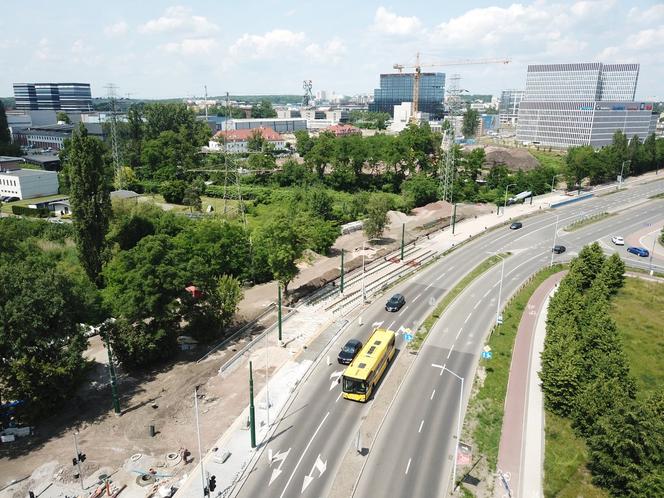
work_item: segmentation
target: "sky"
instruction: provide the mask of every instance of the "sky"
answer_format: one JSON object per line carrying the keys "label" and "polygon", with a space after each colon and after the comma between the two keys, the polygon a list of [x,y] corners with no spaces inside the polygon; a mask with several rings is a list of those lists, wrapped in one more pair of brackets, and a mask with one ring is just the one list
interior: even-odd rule
{"label": "sky", "polygon": [[241,94],[302,94],[302,80],[312,80],[314,93],[320,90],[342,94],[370,94],[379,83],[379,74],[392,72],[393,63],[413,64],[419,51],[423,65],[448,63],[465,59],[512,59],[510,64],[497,64],[426,67],[422,70],[461,74],[461,87],[472,93],[498,94],[503,89],[524,87],[527,64],[601,61],[606,63],[639,62],[641,66],[636,98],[664,99],[664,2],[656,0],[552,0],[494,1],[406,0],[402,1],[340,0],[324,2],[317,0],[197,0],[168,2],[159,0],[75,0],[18,2],[9,0],[0,19],[0,96],[13,96],[13,82],[91,82],[93,97],[105,96],[109,82],[117,86],[119,95],[134,98],[201,97],[207,84],[208,95]]}

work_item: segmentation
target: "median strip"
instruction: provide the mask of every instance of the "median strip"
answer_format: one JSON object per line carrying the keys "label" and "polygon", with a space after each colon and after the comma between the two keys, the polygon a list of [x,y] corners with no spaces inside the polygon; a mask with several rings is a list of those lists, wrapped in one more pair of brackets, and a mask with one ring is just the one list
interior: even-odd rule
{"label": "median strip", "polygon": [[602,220],[609,217],[615,216],[617,213],[602,212],[584,218],[580,220],[576,221],[569,225],[564,228],[564,231],[569,232],[575,231],[579,229],[583,228],[591,224]]}
{"label": "median strip", "polygon": [[407,346],[413,351],[419,350],[432,327],[454,299],[470,285],[474,280],[497,264],[504,258],[511,255],[510,251],[502,254],[492,256],[488,258],[481,263],[470,272],[456,285],[446,294],[442,298],[434,310],[424,321],[413,339]]}

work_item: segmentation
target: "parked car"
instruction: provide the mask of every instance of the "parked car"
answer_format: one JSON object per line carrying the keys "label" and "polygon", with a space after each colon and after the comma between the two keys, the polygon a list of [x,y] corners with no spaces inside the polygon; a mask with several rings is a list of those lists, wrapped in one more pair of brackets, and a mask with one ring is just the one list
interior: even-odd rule
{"label": "parked car", "polygon": [[356,339],[350,339],[343,347],[338,355],[338,362],[346,365],[350,364],[355,357],[361,349],[363,345],[362,342]]}
{"label": "parked car", "polygon": [[518,222],[518,221],[512,223],[509,228],[513,230],[519,229],[522,228],[523,225],[522,222]]}
{"label": "parked car", "polygon": [[566,251],[566,247],[562,245],[554,245],[552,249],[552,251],[556,254],[560,254],[565,252]]}
{"label": "parked car", "polygon": [[647,257],[649,256],[649,252],[647,249],[639,247],[633,247],[631,246],[627,248],[627,252],[632,253],[641,257]]}
{"label": "parked car", "polygon": [[405,297],[400,294],[394,294],[387,302],[385,307],[386,311],[394,312],[398,311],[402,308],[405,303]]}
{"label": "parked car", "polygon": [[611,239],[612,243],[616,245],[624,245],[624,240],[622,236],[613,236]]}

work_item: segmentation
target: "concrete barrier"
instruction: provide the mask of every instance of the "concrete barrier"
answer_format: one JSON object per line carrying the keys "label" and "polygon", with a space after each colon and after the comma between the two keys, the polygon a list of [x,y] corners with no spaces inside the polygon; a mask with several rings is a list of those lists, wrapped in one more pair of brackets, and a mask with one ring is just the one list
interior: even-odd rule
{"label": "concrete barrier", "polygon": [[580,196],[575,197],[571,199],[551,204],[550,207],[553,208],[559,207],[573,203],[583,200],[585,200],[593,197],[595,195],[592,193],[588,194],[587,194]]}

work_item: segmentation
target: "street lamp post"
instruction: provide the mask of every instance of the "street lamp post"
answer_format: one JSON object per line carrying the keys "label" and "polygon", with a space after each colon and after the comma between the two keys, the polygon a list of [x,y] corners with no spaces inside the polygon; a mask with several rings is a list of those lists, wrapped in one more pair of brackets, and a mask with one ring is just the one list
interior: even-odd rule
{"label": "street lamp post", "polygon": [[266,343],[265,347],[266,351],[266,363],[265,367],[266,387],[266,408],[267,426],[270,427],[270,420],[269,411],[270,407],[269,390],[269,329],[265,335]]}
{"label": "street lamp post", "polygon": [[196,426],[198,445],[200,466],[201,470],[201,481],[203,494],[204,498],[207,494],[204,468],[202,454],[202,448],[200,436],[199,412],[198,407],[198,401],[197,392],[198,386],[195,386],[194,397],[195,414],[196,422]]}
{"label": "street lamp post", "polygon": [[649,274],[653,276],[652,260],[653,262],[653,254],[655,249],[655,245],[657,240],[657,234],[656,232],[653,241],[652,248],[650,252],[649,265]]}
{"label": "street lamp post", "polygon": [[556,222],[554,232],[553,244],[551,252],[550,268],[553,264],[554,250],[556,244],[557,230],[559,219],[559,215],[557,215],[556,218]]}
{"label": "street lamp post", "polygon": [[560,176],[563,176],[563,174],[557,174],[553,176],[551,186],[551,192],[555,191],[554,190],[554,183],[556,178]]}
{"label": "street lamp post", "polygon": [[362,293],[363,303],[367,302],[366,301],[365,282],[365,243],[363,240],[362,251]]}
{"label": "street lamp post", "polygon": [[506,188],[505,195],[504,205],[503,214],[505,213],[506,209],[507,197],[509,189],[510,186],[514,186],[517,184],[515,183],[511,183],[513,184],[508,184]]}
{"label": "street lamp post", "polygon": [[622,161],[621,171],[619,179],[619,183],[618,190],[619,190],[622,188],[623,172],[625,164],[626,163],[631,163],[631,160],[624,160],[626,161]]}
{"label": "street lamp post", "polygon": [[502,287],[504,275],[504,263],[505,259],[501,254],[497,253],[492,254],[502,259],[501,268],[501,273],[499,285],[499,291],[497,304],[496,309],[496,323],[498,324],[500,317],[500,305],[502,293]]}
{"label": "street lamp post", "polygon": [[453,493],[457,486],[456,480],[457,464],[459,446],[460,438],[461,416],[463,400],[463,395],[464,377],[460,376],[454,372],[444,366],[443,365],[443,370],[447,371],[456,377],[461,383],[459,395],[459,404],[457,422],[457,430],[456,439],[455,454],[453,466]]}

